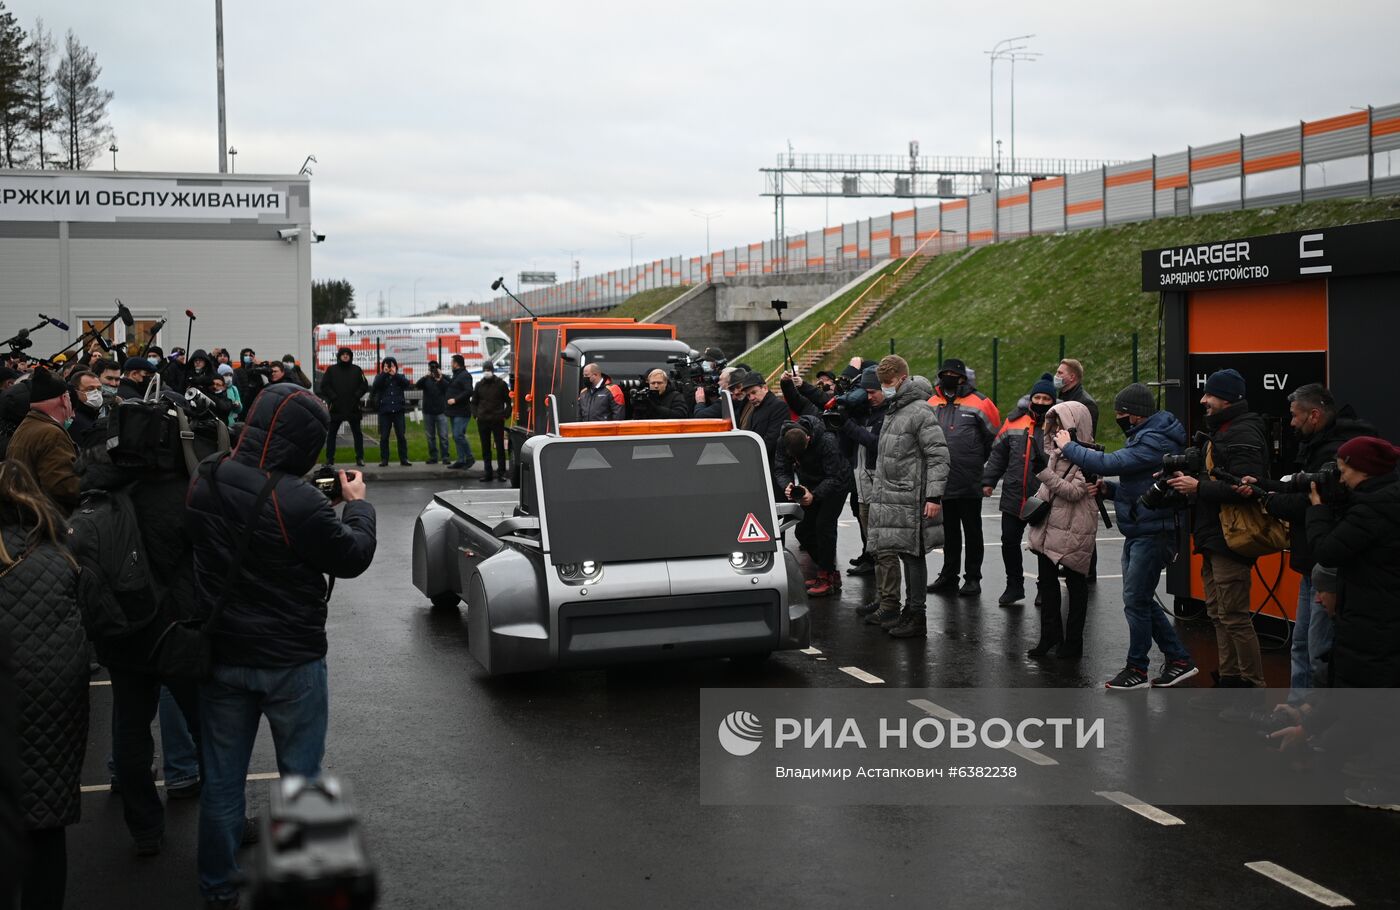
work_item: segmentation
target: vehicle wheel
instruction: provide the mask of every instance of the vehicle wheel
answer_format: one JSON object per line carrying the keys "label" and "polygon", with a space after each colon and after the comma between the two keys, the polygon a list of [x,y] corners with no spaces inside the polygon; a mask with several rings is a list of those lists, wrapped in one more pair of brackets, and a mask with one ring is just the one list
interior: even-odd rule
{"label": "vehicle wheel", "polygon": [[454,592],[444,592],[432,596],[431,601],[433,609],[438,610],[443,610],[456,609],[460,603],[460,596]]}

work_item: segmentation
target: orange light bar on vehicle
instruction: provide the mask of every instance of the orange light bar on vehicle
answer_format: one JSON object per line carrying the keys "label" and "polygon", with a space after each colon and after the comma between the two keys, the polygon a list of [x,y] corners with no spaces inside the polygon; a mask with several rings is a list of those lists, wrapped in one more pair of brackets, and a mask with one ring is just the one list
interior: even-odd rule
{"label": "orange light bar on vehicle", "polygon": [[726,432],[733,429],[732,423],[725,418],[708,419],[605,421],[574,422],[562,424],[559,429],[561,437],[571,437],[632,436]]}

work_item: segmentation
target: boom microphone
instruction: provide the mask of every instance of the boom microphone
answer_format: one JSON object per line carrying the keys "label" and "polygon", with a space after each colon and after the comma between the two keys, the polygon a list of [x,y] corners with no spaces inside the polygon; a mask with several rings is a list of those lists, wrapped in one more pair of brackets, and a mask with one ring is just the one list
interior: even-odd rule
{"label": "boom microphone", "polygon": [[64,322],[55,318],[39,313],[38,316],[41,319],[65,332],[69,330],[69,326]]}
{"label": "boom microphone", "polygon": [[134,327],[134,318],[128,307],[118,301],[118,314],[124,325],[129,328]]}
{"label": "boom microphone", "polygon": [[194,320],[197,318],[192,309],[186,309],[185,314],[190,320]]}
{"label": "boom microphone", "polygon": [[494,291],[499,290],[503,282],[503,277],[498,277],[491,285],[491,289]]}

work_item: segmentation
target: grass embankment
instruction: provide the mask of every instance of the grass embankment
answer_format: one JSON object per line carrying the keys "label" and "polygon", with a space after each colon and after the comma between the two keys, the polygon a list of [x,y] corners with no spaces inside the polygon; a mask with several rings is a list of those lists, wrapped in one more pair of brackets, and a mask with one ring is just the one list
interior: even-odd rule
{"label": "grass embankment", "polygon": [[677,299],[691,288],[680,286],[673,286],[651,289],[636,293],[611,309],[595,314],[601,317],[625,318],[629,317],[639,321]]}
{"label": "grass embankment", "polygon": [[[897,266],[896,262],[819,308],[817,312],[788,330],[788,340],[794,350],[823,323],[837,316],[882,275]],[[781,335],[776,338],[762,343],[742,357],[742,361],[765,376],[778,367],[783,358],[783,341]]]}
{"label": "grass embankment", "polygon": [[1114,393],[1133,380],[1132,333],[1139,333],[1139,379],[1155,378],[1158,295],[1141,291],[1141,252],[1148,249],[1400,217],[1400,198],[1363,200],[1338,200],[1152,221],[1009,241],[967,252],[945,272],[936,261],[900,295],[908,302],[893,301],[867,330],[828,357],[821,366],[842,365],[854,355],[877,358],[890,352],[890,341],[916,374],[935,377],[940,337],[944,357],[958,357],[976,370],[978,388],[990,397],[994,392],[993,338],[999,339],[994,400],[1004,415],[1044,371],[1053,371],[1060,357],[1060,334],[1065,335],[1065,354],[1085,362],[1087,389],[1102,403],[1101,441],[1113,448],[1122,442],[1109,410]]}

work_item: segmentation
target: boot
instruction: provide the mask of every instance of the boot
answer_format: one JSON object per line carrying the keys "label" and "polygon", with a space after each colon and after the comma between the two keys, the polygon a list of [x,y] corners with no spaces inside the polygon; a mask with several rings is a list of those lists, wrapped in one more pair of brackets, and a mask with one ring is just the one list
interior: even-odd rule
{"label": "boot", "polygon": [[898,623],[902,612],[899,608],[891,609],[885,609],[881,608],[865,617],[864,623],[884,627],[892,626]]}
{"label": "boot", "polygon": [[904,616],[898,624],[887,630],[889,635],[894,638],[926,638],[927,632],[925,612],[920,610],[910,610],[905,612]]}
{"label": "boot", "polygon": [[958,587],[958,578],[956,574],[950,575],[946,575],[940,574],[933,583],[929,584],[926,589],[927,593],[942,593],[955,592]]}
{"label": "boot", "polygon": [[858,617],[866,617],[876,612],[880,609],[880,602],[878,599],[857,607],[855,611]]}
{"label": "boot", "polygon": [[963,597],[978,596],[981,592],[980,579],[974,578],[968,578],[958,591],[958,595]]}
{"label": "boot", "polygon": [[1057,605],[1053,608],[1047,606],[1041,608],[1041,625],[1039,642],[1027,652],[1029,657],[1036,658],[1045,656],[1064,641],[1064,635],[1062,630],[1060,612]]}
{"label": "boot", "polygon": [[1024,586],[1017,586],[1009,585],[998,599],[998,605],[1003,607],[1015,604],[1024,600],[1025,596]]}
{"label": "boot", "polygon": [[875,574],[875,565],[873,559],[863,556],[860,560],[853,562],[852,567],[847,570],[846,574],[853,577],[869,576]]}

